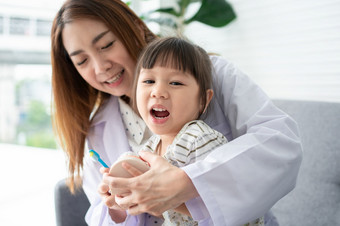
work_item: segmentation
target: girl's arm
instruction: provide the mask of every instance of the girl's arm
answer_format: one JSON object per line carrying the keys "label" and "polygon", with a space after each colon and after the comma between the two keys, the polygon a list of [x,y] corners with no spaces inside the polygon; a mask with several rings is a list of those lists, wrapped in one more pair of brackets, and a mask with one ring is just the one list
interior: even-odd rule
{"label": "girl's arm", "polygon": [[185,204],[184,203],[174,209],[175,212],[176,210],[176,212],[184,214],[191,217],[191,215],[187,208]]}
{"label": "girl's arm", "polygon": [[[129,150],[125,135],[124,130],[120,116],[118,101],[117,97],[112,96],[95,116],[92,121],[92,124],[87,138],[87,142],[89,149],[93,149],[100,154],[101,158],[110,166],[110,163],[115,161],[122,152]],[[88,198],[91,205],[85,217],[86,222],[90,225],[120,225],[119,223],[122,219],[123,213],[120,213],[115,216],[116,211],[109,209],[105,203],[115,201],[114,197],[107,197],[107,201],[101,197],[97,187],[102,184],[103,176],[100,172],[101,166],[99,162],[93,160],[89,155],[87,150],[85,154],[83,170],[83,189]],[[132,222],[131,225],[141,216],[127,216],[126,222]],[[105,189],[102,189],[101,193],[106,194]],[[115,133],[115,137],[111,135]]]}
{"label": "girl's arm", "polygon": [[90,202],[90,208],[86,215],[86,222],[90,225],[99,224],[99,222],[103,222],[102,225],[120,225],[120,223],[124,222],[127,216],[125,211],[123,210],[109,209],[105,203],[109,204],[109,202],[111,207],[114,203],[114,196],[110,197],[107,192],[108,191],[108,187],[101,183],[102,178],[102,174],[104,171],[100,174],[100,165],[89,158],[85,158],[83,174],[83,188]]}

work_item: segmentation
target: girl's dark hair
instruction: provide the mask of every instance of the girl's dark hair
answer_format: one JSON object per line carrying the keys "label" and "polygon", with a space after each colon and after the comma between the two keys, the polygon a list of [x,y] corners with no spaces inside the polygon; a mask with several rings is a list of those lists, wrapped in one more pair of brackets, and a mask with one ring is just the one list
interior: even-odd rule
{"label": "girl's dark hair", "polygon": [[[209,56],[205,50],[184,38],[178,37],[166,37],[157,39],[148,44],[141,54],[137,63],[136,72],[134,83],[134,92],[136,92],[137,83],[140,72],[142,68],[147,69],[152,69],[155,65],[163,67],[167,67],[182,71],[193,75],[199,86],[199,95],[204,107],[206,104],[206,91],[211,88],[212,82],[212,68]],[[133,104],[136,110],[136,93],[133,94],[134,99]]]}

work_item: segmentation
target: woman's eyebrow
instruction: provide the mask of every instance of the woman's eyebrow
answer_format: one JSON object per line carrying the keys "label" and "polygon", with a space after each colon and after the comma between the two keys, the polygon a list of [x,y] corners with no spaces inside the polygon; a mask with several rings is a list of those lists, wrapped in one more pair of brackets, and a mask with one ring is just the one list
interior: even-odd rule
{"label": "woman's eyebrow", "polygon": [[[101,38],[109,32],[109,30],[105,31],[96,36],[92,41],[92,45],[93,45],[98,42]],[[73,56],[77,55],[83,52],[83,50],[79,50],[75,51],[69,54],[70,57]]]}
{"label": "woman's eyebrow", "polygon": [[105,35],[110,31],[108,30],[106,31],[105,31],[96,36],[92,41],[92,44],[95,44],[97,42]]}

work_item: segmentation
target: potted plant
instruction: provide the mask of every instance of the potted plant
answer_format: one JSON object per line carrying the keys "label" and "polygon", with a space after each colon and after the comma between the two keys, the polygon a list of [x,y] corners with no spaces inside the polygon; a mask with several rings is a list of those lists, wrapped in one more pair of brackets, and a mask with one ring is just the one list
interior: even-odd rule
{"label": "potted plant", "polygon": [[[233,9],[231,5],[225,0],[177,0],[177,7],[160,8],[149,12],[141,16],[142,19],[147,22],[156,22],[161,26],[165,26],[169,27],[179,34],[183,33],[185,26],[195,21],[214,27],[222,27],[228,24],[236,18],[236,14]],[[193,16],[187,19],[187,11],[189,6],[194,3],[200,3],[200,6]],[[160,17],[154,17],[155,13],[161,13]]]}

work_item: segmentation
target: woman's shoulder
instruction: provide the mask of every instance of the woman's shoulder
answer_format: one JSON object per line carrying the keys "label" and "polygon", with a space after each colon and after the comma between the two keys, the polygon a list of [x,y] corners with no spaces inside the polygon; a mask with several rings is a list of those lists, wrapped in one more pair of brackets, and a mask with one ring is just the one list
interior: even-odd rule
{"label": "woman's shoulder", "polygon": [[212,71],[213,81],[219,83],[221,86],[222,81],[227,78],[228,79],[232,78],[239,74],[239,72],[233,63],[227,59],[219,55],[210,55],[209,54],[212,65]]}
{"label": "woman's shoulder", "polygon": [[209,57],[212,63],[212,65],[215,69],[215,67],[227,66],[231,66],[233,65],[231,61],[220,55],[214,54],[210,54]]}

